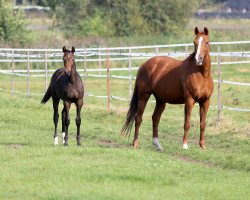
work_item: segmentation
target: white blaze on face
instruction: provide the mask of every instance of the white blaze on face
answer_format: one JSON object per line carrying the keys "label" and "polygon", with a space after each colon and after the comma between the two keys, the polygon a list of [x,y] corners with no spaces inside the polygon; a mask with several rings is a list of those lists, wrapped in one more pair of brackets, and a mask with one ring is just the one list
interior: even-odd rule
{"label": "white blaze on face", "polygon": [[195,57],[196,61],[199,62],[199,58],[200,54],[202,41],[203,41],[203,37],[200,37],[198,41],[198,46],[197,51]]}

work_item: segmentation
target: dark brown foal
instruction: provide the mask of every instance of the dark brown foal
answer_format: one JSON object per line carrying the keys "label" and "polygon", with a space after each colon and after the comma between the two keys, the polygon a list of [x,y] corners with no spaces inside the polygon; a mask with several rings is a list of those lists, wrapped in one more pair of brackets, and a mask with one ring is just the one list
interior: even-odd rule
{"label": "dark brown foal", "polygon": [[63,102],[64,107],[62,111],[62,137],[63,143],[66,147],[68,144],[68,129],[70,122],[69,111],[71,103],[75,103],[77,110],[77,115],[75,120],[77,128],[77,145],[81,145],[80,140],[80,133],[81,117],[80,115],[83,104],[83,100],[84,90],[83,84],[79,74],[77,73],[74,59],[74,55],[75,49],[73,46],[71,50],[66,49],[64,45],[63,50],[63,54],[64,68],[59,69],[54,73],[52,77],[51,82],[41,102],[41,103],[45,104],[52,96],[54,112],[54,123],[55,127],[54,138],[54,145],[58,145],[58,138],[57,127],[59,115],[58,112],[58,106],[61,98]]}

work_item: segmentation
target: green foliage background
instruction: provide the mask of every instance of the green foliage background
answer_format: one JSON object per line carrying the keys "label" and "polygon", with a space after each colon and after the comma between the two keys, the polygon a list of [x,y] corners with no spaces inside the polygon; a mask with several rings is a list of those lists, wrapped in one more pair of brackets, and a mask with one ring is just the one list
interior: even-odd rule
{"label": "green foliage background", "polygon": [[188,19],[203,1],[193,0],[194,1],[171,0],[154,0],[152,1],[140,0],[87,0],[83,1],[79,0],[56,0],[52,1],[48,0],[40,1],[40,5],[47,6],[51,8],[50,12],[51,16],[54,16],[55,21],[54,25],[56,25],[68,35],[89,36],[120,36],[143,35],[151,34],[158,35],[167,35],[175,33],[178,27],[186,26],[185,25]]}

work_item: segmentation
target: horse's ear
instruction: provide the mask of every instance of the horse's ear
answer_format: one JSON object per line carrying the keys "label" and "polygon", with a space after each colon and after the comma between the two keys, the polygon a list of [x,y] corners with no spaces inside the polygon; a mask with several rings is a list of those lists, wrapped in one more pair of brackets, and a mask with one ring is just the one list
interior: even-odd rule
{"label": "horse's ear", "polygon": [[198,35],[199,32],[198,27],[195,27],[194,31],[195,35]]}
{"label": "horse's ear", "polygon": [[66,47],[64,45],[62,49],[64,53],[67,51]]}
{"label": "horse's ear", "polygon": [[71,50],[71,52],[75,53],[73,52],[75,52],[75,47],[73,46]]}
{"label": "horse's ear", "polygon": [[207,27],[204,27],[204,31],[205,35],[208,35],[209,33],[209,29],[208,31]]}

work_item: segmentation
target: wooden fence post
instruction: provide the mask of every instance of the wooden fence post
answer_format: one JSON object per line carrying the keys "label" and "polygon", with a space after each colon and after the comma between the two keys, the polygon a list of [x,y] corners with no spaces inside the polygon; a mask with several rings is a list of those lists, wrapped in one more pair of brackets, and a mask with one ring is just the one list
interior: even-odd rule
{"label": "wooden fence post", "polygon": [[159,47],[157,46],[156,45],[155,50],[156,56],[158,56],[159,52]]}
{"label": "wooden fence post", "polygon": [[87,72],[86,71],[87,63],[86,59],[87,55],[86,56],[87,52],[86,54],[86,47],[84,50],[84,82],[83,80],[84,88],[84,94],[83,105],[85,109],[86,107],[86,100],[87,96],[86,85]]}
{"label": "wooden fence post", "polygon": [[218,66],[218,121],[220,120],[221,104],[221,96],[220,91],[221,83],[221,79],[220,74],[221,76],[220,65],[221,60],[220,53],[220,46],[218,46],[218,54],[217,58]]}
{"label": "wooden fence post", "polygon": [[108,105],[108,111],[110,111],[110,103],[111,99],[110,92],[110,66],[109,53],[109,49],[106,49],[106,61],[107,77],[107,89],[108,103],[107,101]]}
{"label": "wooden fence post", "polygon": [[29,57],[31,56],[29,56],[30,54],[29,50],[27,53],[28,58],[27,61],[27,97],[30,97],[30,61]]}
{"label": "wooden fence post", "polygon": [[14,50],[12,50],[12,96],[13,96],[15,92],[14,85],[14,81],[15,75],[14,71],[15,67],[14,56]]}
{"label": "wooden fence post", "polygon": [[45,94],[48,86],[48,68],[47,55],[47,48],[45,51],[45,90],[44,90],[45,92]]}
{"label": "wooden fence post", "polygon": [[130,47],[129,50],[129,95],[131,99],[132,97],[132,80],[131,67],[132,63],[131,58],[131,54],[132,52]]}
{"label": "wooden fence post", "polygon": [[99,48],[99,62],[98,60],[99,68],[99,74],[101,74],[101,70],[100,70],[102,67],[101,54],[101,50]]}

